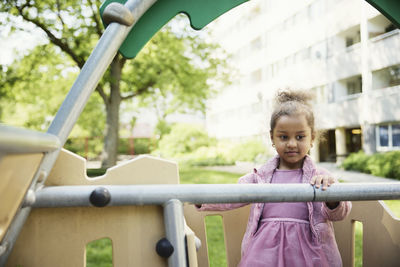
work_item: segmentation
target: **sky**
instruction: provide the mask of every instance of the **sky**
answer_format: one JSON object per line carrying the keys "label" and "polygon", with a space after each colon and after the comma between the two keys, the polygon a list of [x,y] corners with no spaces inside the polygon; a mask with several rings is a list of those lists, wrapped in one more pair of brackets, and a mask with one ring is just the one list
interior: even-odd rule
{"label": "sky", "polygon": [[[32,25],[19,21],[18,23],[30,32],[22,31],[11,32],[11,28],[7,25],[1,25],[0,30],[0,65],[7,65],[11,64],[13,60],[18,54],[25,53],[36,46],[37,44],[46,42],[42,32],[38,29],[37,29]],[[0,12],[0,21],[5,21],[5,15]]]}

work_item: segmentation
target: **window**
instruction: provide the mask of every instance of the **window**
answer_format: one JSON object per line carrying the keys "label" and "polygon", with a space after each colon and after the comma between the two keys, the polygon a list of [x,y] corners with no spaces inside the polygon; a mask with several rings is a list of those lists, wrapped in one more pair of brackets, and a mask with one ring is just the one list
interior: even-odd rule
{"label": "window", "polygon": [[357,94],[362,92],[362,80],[361,76],[357,76],[357,77],[352,78],[347,81],[346,83],[347,91],[347,95],[352,95]]}
{"label": "window", "polygon": [[351,37],[346,37],[346,47],[348,47],[354,44],[354,39]]}
{"label": "window", "polygon": [[376,127],[377,139],[377,150],[381,151],[397,149],[400,149],[400,124],[389,124],[387,125],[379,125]]}
{"label": "window", "polygon": [[385,31],[386,33],[397,29],[395,25],[391,23],[386,27],[385,26]]}
{"label": "window", "polygon": [[389,145],[389,127],[387,126],[379,126],[379,145],[382,147],[388,147]]}
{"label": "window", "polygon": [[390,87],[399,86],[400,84],[400,65],[395,65],[389,67],[372,72],[372,88],[375,89],[382,89]]}
{"label": "window", "polygon": [[400,147],[400,124],[396,124],[398,125],[392,125],[392,141],[393,147]]}
{"label": "window", "polygon": [[390,80],[389,85],[391,86],[395,86],[400,84],[400,66],[396,65],[398,66],[394,66],[389,69],[390,76]]}

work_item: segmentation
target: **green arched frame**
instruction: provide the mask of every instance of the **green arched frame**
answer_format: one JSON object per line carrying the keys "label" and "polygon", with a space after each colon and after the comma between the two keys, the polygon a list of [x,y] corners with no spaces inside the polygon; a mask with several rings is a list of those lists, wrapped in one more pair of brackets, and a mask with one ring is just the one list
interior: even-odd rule
{"label": "green arched frame", "polygon": [[[119,50],[122,55],[127,58],[134,58],[137,54],[159,29],[179,13],[184,13],[189,17],[192,28],[199,30],[221,15],[233,8],[250,0],[158,0],[140,19],[134,26],[122,45]],[[366,0],[392,22],[396,27],[400,28],[400,0]],[[113,2],[125,3],[128,0],[106,0],[102,5],[100,9],[101,15],[107,5]]]}

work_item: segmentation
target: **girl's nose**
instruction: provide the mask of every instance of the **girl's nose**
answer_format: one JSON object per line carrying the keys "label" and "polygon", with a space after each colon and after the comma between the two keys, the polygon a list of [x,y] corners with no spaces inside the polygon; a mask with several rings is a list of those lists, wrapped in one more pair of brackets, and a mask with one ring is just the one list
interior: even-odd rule
{"label": "girl's nose", "polygon": [[296,144],[296,140],[292,139],[290,139],[287,145],[289,146],[287,147],[295,147],[297,143]]}

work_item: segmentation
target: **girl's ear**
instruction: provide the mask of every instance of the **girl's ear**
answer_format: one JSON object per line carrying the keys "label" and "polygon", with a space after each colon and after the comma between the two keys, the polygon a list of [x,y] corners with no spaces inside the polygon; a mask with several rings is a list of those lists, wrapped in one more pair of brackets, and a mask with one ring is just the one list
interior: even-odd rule
{"label": "girl's ear", "polygon": [[312,137],[311,142],[311,148],[313,145],[313,143],[316,137],[316,134],[314,133],[312,133],[311,139]]}
{"label": "girl's ear", "polygon": [[270,132],[270,137],[272,143],[273,141],[273,134],[272,129]]}

